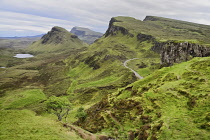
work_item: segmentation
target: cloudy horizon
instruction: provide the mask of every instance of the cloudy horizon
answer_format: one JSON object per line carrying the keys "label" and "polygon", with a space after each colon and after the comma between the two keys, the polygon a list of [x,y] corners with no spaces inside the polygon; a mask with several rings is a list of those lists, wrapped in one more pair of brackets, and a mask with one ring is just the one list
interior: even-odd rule
{"label": "cloudy horizon", "polygon": [[189,0],[178,0],[174,1],[164,0],[149,0],[145,1],[141,0],[79,0],[76,1],[72,0],[59,0],[61,1],[53,0],[0,0],[0,21],[1,19],[0,28],[0,37],[26,36],[30,36],[42,34],[46,33],[54,26],[59,26],[64,28],[70,31],[74,26],[86,27],[92,30],[104,33],[108,26],[109,22],[112,17],[121,16],[128,16],[133,17],[137,19],[142,20],[148,15],[153,16],[157,16],[192,22],[208,25],[210,25],[210,1],[206,0],[195,1]]}

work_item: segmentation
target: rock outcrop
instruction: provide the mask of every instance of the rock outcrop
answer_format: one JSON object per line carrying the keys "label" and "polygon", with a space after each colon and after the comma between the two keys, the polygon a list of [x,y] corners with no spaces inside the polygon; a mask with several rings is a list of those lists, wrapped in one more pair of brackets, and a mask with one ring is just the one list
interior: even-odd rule
{"label": "rock outcrop", "polygon": [[124,35],[128,35],[132,37],[134,37],[134,35],[130,33],[129,32],[126,28],[119,26],[114,25],[115,22],[122,22],[114,18],[111,18],[110,23],[109,21],[109,26],[105,34],[103,35],[106,37],[108,37],[110,35],[116,35],[117,31],[119,31]]}
{"label": "rock outcrop", "polygon": [[153,36],[140,33],[137,35],[137,40],[141,42],[146,41],[153,41],[154,43],[155,39]]}
{"label": "rock outcrop", "polygon": [[54,27],[50,30],[52,31],[50,31],[41,38],[42,42],[40,43],[45,44],[53,43],[58,44],[63,43],[63,41],[67,40],[71,38],[77,38],[77,36],[73,35],[74,34],[70,35],[70,38],[67,37],[66,34],[69,35],[70,33],[65,29],[57,26]]}
{"label": "rock outcrop", "polygon": [[160,43],[156,42],[155,44],[152,48],[152,50],[160,54],[161,58],[161,63],[167,65],[173,65],[174,63],[178,63],[190,60],[191,59],[194,57],[205,57],[210,56],[210,47],[205,46],[192,43],[185,42],[183,43],[178,43],[171,41],[169,41],[167,42]]}
{"label": "rock outcrop", "polygon": [[142,21],[156,21],[160,20],[160,17],[150,16],[146,16],[144,20]]}

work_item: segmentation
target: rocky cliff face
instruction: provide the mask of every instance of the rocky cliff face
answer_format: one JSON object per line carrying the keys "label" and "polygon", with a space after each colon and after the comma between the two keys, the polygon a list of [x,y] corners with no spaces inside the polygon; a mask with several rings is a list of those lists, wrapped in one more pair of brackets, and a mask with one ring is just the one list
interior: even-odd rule
{"label": "rocky cliff face", "polygon": [[151,41],[155,42],[155,38],[153,36],[140,33],[137,35],[137,40],[141,42],[146,41]]}
{"label": "rocky cliff face", "polygon": [[156,42],[154,46],[153,45],[152,50],[160,54],[161,58],[161,63],[164,64],[169,65],[173,65],[174,63],[178,63],[190,60],[191,59],[194,57],[205,57],[210,56],[210,47],[208,47],[196,44],[186,42],[182,43],[176,43],[172,41],[171,42],[169,41],[170,42],[158,43]]}
{"label": "rocky cliff face", "polygon": [[111,18],[110,23],[109,21],[109,26],[104,36],[106,37],[110,35],[116,35],[117,31],[119,31],[124,35],[128,35],[132,37],[134,37],[134,35],[129,33],[129,32],[126,28],[119,26],[114,25],[114,22],[122,22],[114,18]]}
{"label": "rocky cliff face", "polygon": [[93,31],[87,28],[79,27],[73,27],[71,31],[70,32],[78,36],[79,38],[80,39],[85,42],[89,44],[91,44],[97,39],[103,36],[103,35],[102,33]]}

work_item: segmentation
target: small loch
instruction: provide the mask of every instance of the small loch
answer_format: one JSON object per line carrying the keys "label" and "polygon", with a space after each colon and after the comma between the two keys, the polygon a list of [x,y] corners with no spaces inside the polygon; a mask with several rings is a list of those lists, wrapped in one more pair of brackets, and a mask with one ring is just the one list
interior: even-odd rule
{"label": "small loch", "polygon": [[28,58],[35,57],[33,55],[29,54],[17,54],[14,56],[12,57],[21,58]]}

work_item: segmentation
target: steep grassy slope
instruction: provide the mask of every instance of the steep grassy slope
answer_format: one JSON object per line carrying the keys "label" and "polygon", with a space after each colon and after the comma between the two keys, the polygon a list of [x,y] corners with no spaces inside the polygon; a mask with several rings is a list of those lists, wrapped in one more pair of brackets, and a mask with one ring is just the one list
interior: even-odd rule
{"label": "steep grassy slope", "polygon": [[[159,67],[160,59],[159,55],[151,50],[152,46],[153,46],[158,42],[169,40],[184,41],[188,41],[200,43],[204,38],[203,43],[207,44],[209,41],[209,32],[205,32],[209,29],[209,26],[202,25],[180,21],[169,19],[154,17],[148,17],[143,21],[137,20],[133,18],[129,17],[116,17],[111,19],[108,29],[103,37],[98,40],[93,44],[89,46],[88,50],[79,54],[75,59],[70,59],[69,63],[70,67],[69,75],[72,80],[71,88],[68,90],[70,94],[76,92],[74,93],[82,92],[88,88],[93,88],[96,93],[100,87],[106,86],[110,88],[109,85],[113,85],[118,88],[122,85],[124,85],[119,83],[128,83],[125,78],[119,77],[129,72],[123,66],[122,64],[125,60],[135,58],[140,58],[133,61],[131,61],[129,65],[134,69],[142,74],[142,76],[147,76]],[[196,34],[191,30],[199,28],[203,35]],[[173,28],[174,26],[185,29],[185,33],[181,30],[176,30]]]}
{"label": "steep grassy slope", "polygon": [[196,58],[191,61],[160,69],[149,76],[115,92],[102,100],[102,101],[88,109],[88,116],[85,120],[81,120],[77,123],[88,131],[95,132],[106,132],[115,137],[119,137],[121,139],[128,139],[128,137],[135,137],[139,139],[209,139],[210,137],[209,115],[210,111],[209,104],[210,104],[209,95],[210,90],[209,86],[210,74],[210,58]]}
{"label": "steep grassy slope", "polygon": [[[146,59],[148,60],[147,71],[148,71],[146,75],[150,73],[156,69],[159,63],[159,55],[150,50],[151,45],[152,45],[150,41],[139,42],[136,37],[130,37],[123,35],[120,31],[116,33],[116,36],[103,37],[93,44],[89,46],[87,51],[82,52],[74,58],[68,59],[68,64],[70,67],[68,74],[72,82],[72,83],[67,93],[75,97],[75,100],[83,100],[81,103],[87,102],[85,100],[91,101],[92,98],[99,97],[103,97],[103,95],[110,93],[116,90],[121,87],[125,86],[130,83],[134,82],[137,79],[131,71],[123,66],[123,62],[129,59],[137,57],[138,58],[143,58],[138,61],[139,64]],[[151,65],[153,62],[153,66]],[[70,98],[73,99],[73,97]]]}
{"label": "steep grassy slope", "polygon": [[[87,110],[88,117],[84,120],[79,120],[76,124],[89,131],[95,133],[108,133],[110,136],[122,139],[134,138],[141,139],[189,139],[198,138],[209,139],[208,126],[208,114],[209,110],[207,110],[208,98],[209,86],[208,79],[200,80],[195,84],[195,80],[190,80],[192,75],[197,75],[194,69],[190,67],[201,62],[205,64],[205,72],[198,68],[203,76],[203,78],[208,74],[209,58],[196,58],[189,62],[182,63],[171,68],[164,68],[158,71],[153,72],[159,68],[158,64],[160,61],[159,55],[150,50],[158,42],[170,40],[174,40],[174,42],[186,42],[208,44],[209,40],[208,26],[179,21],[168,19],[159,18],[155,21],[147,17],[145,21],[141,21],[128,17],[117,17],[111,19],[109,27],[107,31],[103,37],[90,46],[88,50],[77,57],[77,59],[82,60],[87,64],[93,68],[93,70],[87,69],[88,66],[81,64],[81,68],[76,67],[70,70],[70,74],[74,75],[77,71],[88,70],[84,77],[88,77],[88,80],[84,80],[85,84],[81,82],[75,82],[71,87],[81,87],[88,88],[102,86],[102,82],[106,85],[106,78],[104,78],[105,81],[99,80],[92,82],[92,72],[103,71],[103,65],[107,72],[111,68],[112,64],[118,70],[117,74],[122,72],[122,64],[125,60],[135,58],[141,58],[131,61],[128,65],[144,76],[148,76],[143,79],[122,89],[117,86],[118,90],[104,99]],[[94,91],[88,91],[80,97],[76,96],[78,100],[85,98],[89,100],[92,96],[86,95]],[[201,28],[203,35],[193,33],[192,28]],[[177,28],[185,28],[185,32],[167,27],[176,25]],[[199,110],[205,115],[201,117],[195,113]],[[205,94],[201,96],[200,94],[194,95],[197,91]],[[195,102],[198,102],[200,106],[196,107]],[[88,58],[89,62],[81,58]],[[98,89],[93,92],[101,92]],[[197,86],[203,84],[202,88]],[[78,61],[74,61],[76,66]],[[116,74],[108,73],[113,76]],[[79,78],[83,79],[83,75]],[[101,79],[104,76],[100,75]],[[121,82],[125,79],[120,79]],[[183,125],[189,123],[189,125]],[[196,119],[192,121],[195,117]]]}

